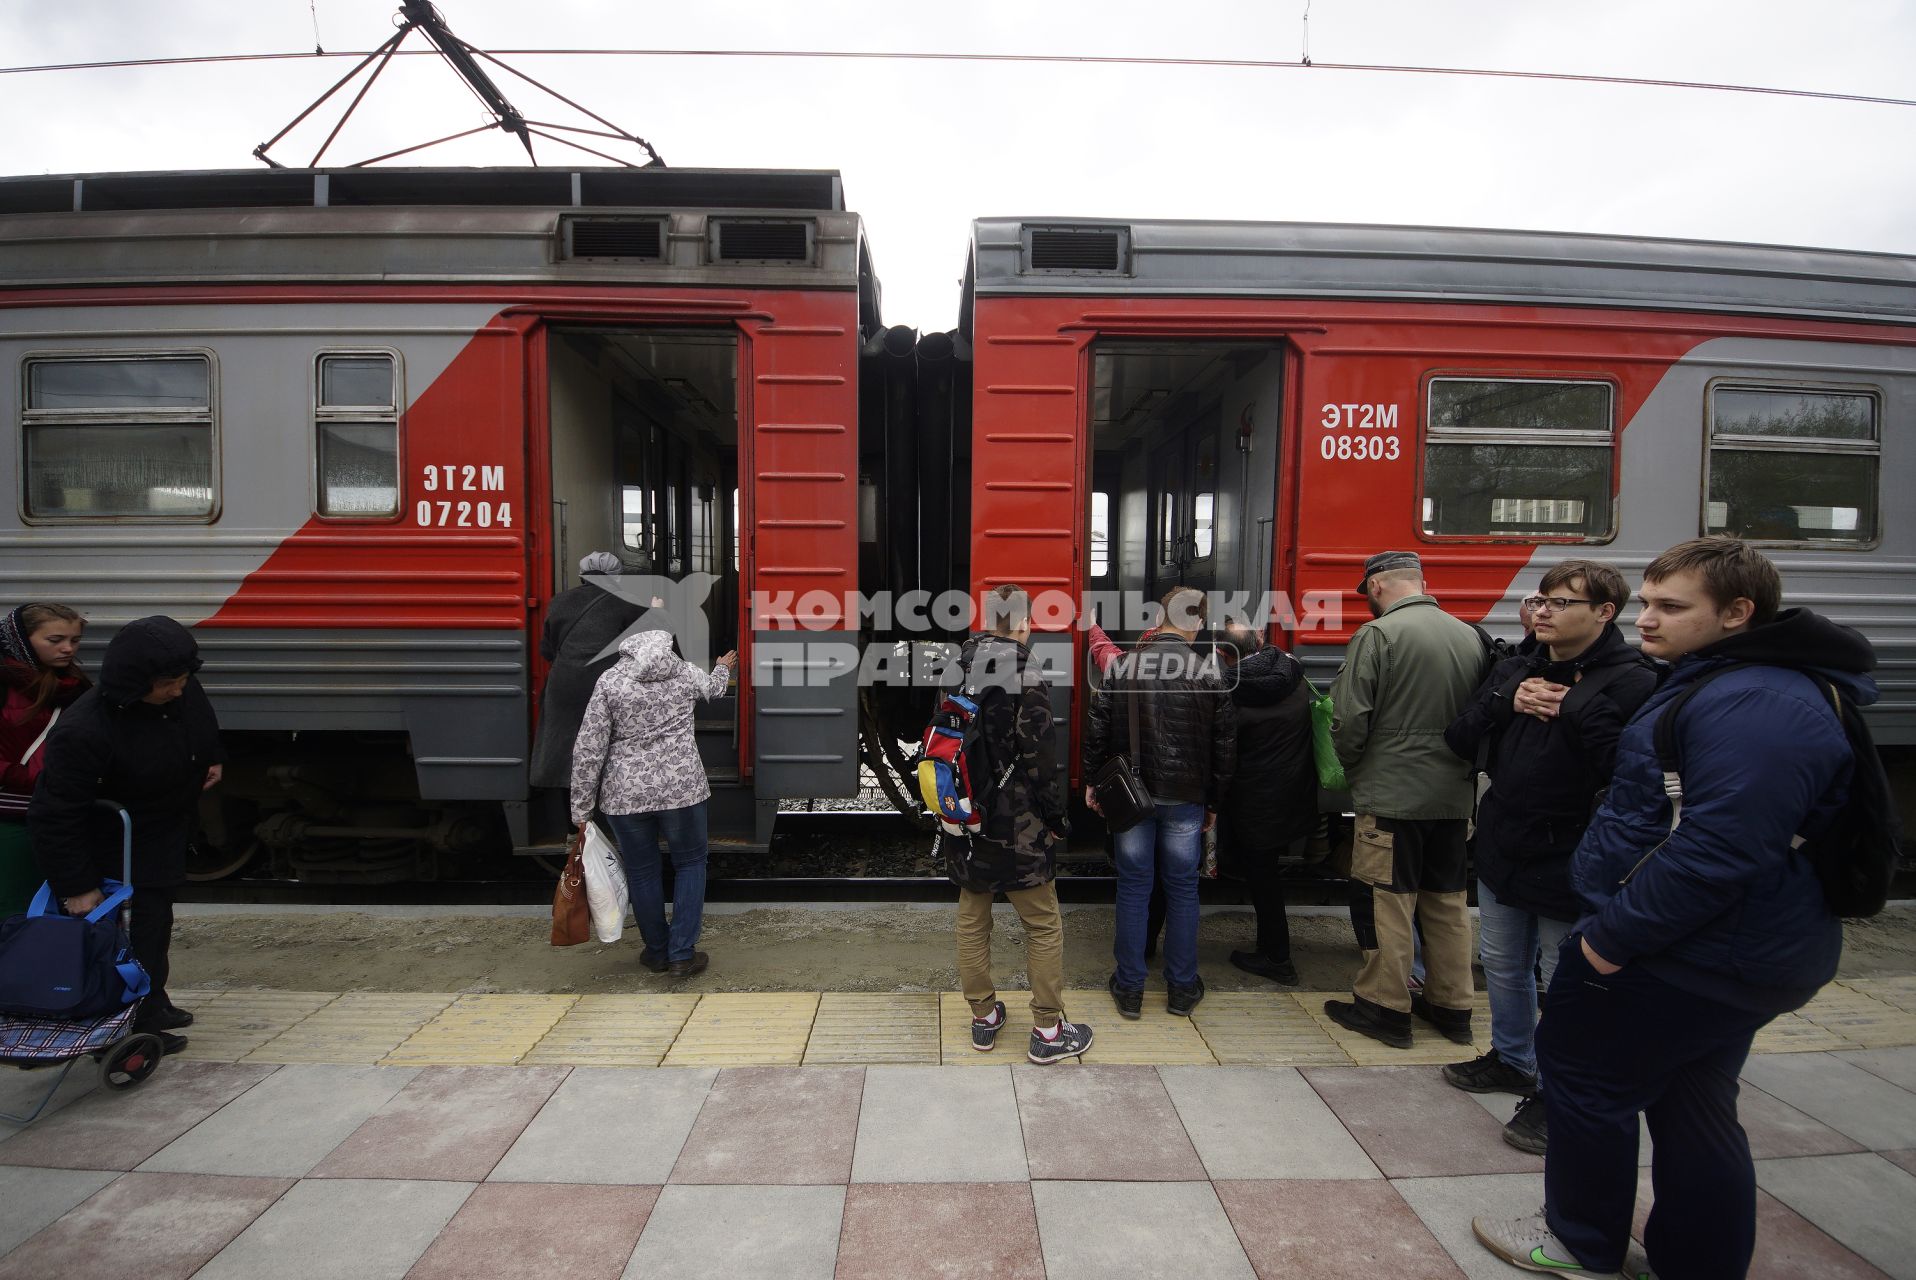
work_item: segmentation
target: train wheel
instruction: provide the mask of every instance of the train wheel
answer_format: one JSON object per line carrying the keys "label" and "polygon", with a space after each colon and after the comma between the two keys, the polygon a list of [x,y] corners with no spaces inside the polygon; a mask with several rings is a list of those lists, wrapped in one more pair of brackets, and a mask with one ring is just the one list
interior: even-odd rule
{"label": "train wheel", "polygon": [[157,1035],[142,1033],[123,1038],[109,1047],[102,1060],[100,1070],[101,1083],[110,1089],[123,1090],[135,1087],[153,1074],[165,1054],[162,1042]]}
{"label": "train wheel", "polygon": [[238,874],[259,852],[261,846],[257,840],[247,839],[236,851],[222,848],[200,838],[189,844],[187,858],[187,880],[194,882],[219,880]]}

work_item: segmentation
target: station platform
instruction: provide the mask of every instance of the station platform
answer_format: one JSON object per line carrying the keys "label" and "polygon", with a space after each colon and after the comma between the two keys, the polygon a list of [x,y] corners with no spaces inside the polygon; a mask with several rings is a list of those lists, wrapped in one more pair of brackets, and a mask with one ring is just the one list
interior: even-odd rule
{"label": "station platform", "polygon": [[[1404,1052],[1348,1036],[1322,1019],[1323,993],[1217,992],[1183,1020],[1149,997],[1143,1021],[1123,1023],[1102,992],[1070,992],[1066,1005],[1098,1035],[1083,1063],[1026,1064],[1020,993],[1003,992],[1013,1018],[994,1053],[970,1050],[963,1001],[953,993],[733,993],[614,996],[291,992],[226,989],[174,992],[198,1017],[188,1051],[130,1093],[94,1091],[79,1071],[33,1127],[0,1126],[0,1278],[127,1274],[224,1280],[408,1277],[1051,1277],[1516,1277],[1473,1240],[1471,1216],[1530,1212],[1542,1201],[1542,1162],[1501,1142],[1513,1097],[1466,1095],[1444,1084],[1437,1065],[1473,1052],[1428,1034]],[[1741,1114],[1758,1162],[1760,1225],[1754,1277],[1916,1277],[1916,974],[1844,980],[1764,1032],[1744,1073]],[[18,1103],[32,1073],[0,1072],[0,1109]],[[1649,1203],[1648,1141],[1640,1209]]]}

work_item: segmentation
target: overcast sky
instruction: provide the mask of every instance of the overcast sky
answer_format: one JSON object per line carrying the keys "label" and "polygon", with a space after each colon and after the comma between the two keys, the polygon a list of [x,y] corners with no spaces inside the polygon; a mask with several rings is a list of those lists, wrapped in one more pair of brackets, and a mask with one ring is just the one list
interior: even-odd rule
{"label": "overcast sky", "polygon": [[[673,166],[837,168],[868,228],[891,322],[938,330],[954,325],[970,217],[983,214],[1353,221],[1497,226],[1743,240],[1916,253],[1916,109],[1682,90],[1343,72],[750,59],[522,57],[516,64],[655,144]],[[1487,67],[1730,82],[1916,98],[1916,1],[1622,0],[1577,5],[1531,0],[1312,0],[1309,38],[1316,61]],[[965,3],[567,0],[437,0],[454,31],[483,48],[596,47],[916,50],[1295,59],[1304,0],[1096,0]],[[254,166],[250,153],[351,65],[320,61],[0,76],[0,172],[12,174]],[[326,49],[368,49],[388,35],[396,0],[17,0],[0,6],[0,64],[312,49],[314,14]],[[477,104],[437,59],[396,61],[327,156],[343,164],[482,122]],[[497,134],[421,153],[417,163],[523,163],[517,142]],[[291,135],[275,154],[305,164],[335,115]],[[531,118],[568,119],[535,92],[500,81]]]}

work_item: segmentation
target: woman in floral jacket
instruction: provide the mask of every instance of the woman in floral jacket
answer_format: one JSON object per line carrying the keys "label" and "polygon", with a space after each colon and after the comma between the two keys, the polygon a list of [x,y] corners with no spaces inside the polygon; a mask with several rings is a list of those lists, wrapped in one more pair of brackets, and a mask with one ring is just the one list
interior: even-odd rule
{"label": "woman in floral jacket", "polygon": [[[705,969],[709,956],[696,950],[706,885],[708,781],[694,741],[693,704],[725,694],[737,653],[722,655],[709,676],[674,655],[669,631],[642,631],[621,642],[619,661],[597,681],[573,749],[570,816],[581,832],[596,808],[611,824],[626,867],[630,899],[644,944],[641,962],[654,971],[689,977]],[[673,911],[668,933],[662,890],[659,838],[663,834],[674,868]]]}

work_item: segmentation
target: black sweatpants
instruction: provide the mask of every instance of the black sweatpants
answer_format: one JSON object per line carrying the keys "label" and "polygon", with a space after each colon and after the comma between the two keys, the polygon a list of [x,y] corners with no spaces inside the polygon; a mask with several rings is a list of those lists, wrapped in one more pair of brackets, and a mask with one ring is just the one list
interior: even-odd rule
{"label": "black sweatpants", "polygon": [[166,986],[170,973],[169,951],[174,922],[175,888],[136,888],[131,905],[129,939],[135,956],[148,973],[152,986],[136,1021],[147,1022],[171,1005]]}
{"label": "black sweatpants", "polygon": [[1545,1174],[1548,1225],[1588,1270],[1607,1271],[1621,1267],[1630,1237],[1638,1177],[1638,1113],[1644,1113],[1652,1137],[1654,1202],[1643,1237],[1651,1265],[1661,1280],[1742,1280],[1753,1256],[1756,1222],[1755,1175],[1748,1143],[1737,1117],[1738,1076],[1755,1034],[1773,1015],[1743,1010],[1687,993],[1633,963],[1608,976],[1598,974],[1582,954],[1580,935],[1572,933],[1563,943],[1535,1038],[1540,1075],[1547,1083],[1549,1139]]}

